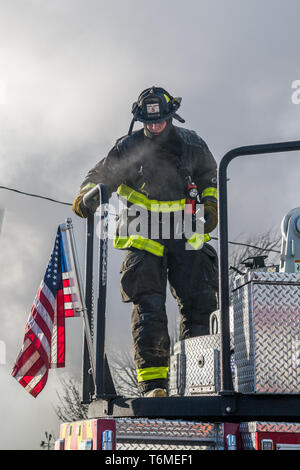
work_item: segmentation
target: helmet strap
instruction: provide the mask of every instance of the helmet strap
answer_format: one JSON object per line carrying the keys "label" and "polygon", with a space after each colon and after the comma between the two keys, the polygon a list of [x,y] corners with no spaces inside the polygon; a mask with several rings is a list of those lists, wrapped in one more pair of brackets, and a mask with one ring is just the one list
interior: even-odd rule
{"label": "helmet strap", "polygon": [[136,121],[135,115],[132,120],[129,128],[128,135],[131,135],[133,130],[134,124]]}

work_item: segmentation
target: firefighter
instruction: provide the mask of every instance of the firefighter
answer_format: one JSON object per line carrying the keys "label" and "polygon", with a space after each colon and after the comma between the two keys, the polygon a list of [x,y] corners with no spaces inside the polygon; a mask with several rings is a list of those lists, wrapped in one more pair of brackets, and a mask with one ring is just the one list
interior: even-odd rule
{"label": "firefighter", "polygon": [[[118,140],[107,156],[89,171],[73,204],[74,213],[84,218],[96,210],[97,203],[86,208],[83,202],[83,195],[98,183],[106,184],[110,196],[115,190],[127,206],[120,217],[113,247],[125,250],[125,256],[121,269],[121,290],[122,300],[133,304],[131,321],[134,357],[138,379],[138,387],[141,395],[148,397],[167,396],[170,345],[165,304],[167,281],[179,307],[180,315],[179,340],[209,333],[209,316],[217,307],[218,278],[217,269],[217,255],[212,246],[207,243],[210,239],[209,233],[217,226],[217,195],[216,162],[204,140],[195,132],[173,124],[173,119],[185,122],[177,113],[182,98],[173,98],[164,88],[152,87],[142,92],[132,108],[133,117],[128,134]],[[196,199],[204,205],[204,234],[195,233],[190,237],[186,236],[181,224],[175,223],[182,212]],[[132,215],[133,206],[157,221],[158,232],[154,235],[149,232],[128,230],[130,223],[134,222],[138,214]],[[166,215],[170,228],[168,236],[162,236]],[[142,128],[133,132],[133,127],[136,120],[144,123]]]}

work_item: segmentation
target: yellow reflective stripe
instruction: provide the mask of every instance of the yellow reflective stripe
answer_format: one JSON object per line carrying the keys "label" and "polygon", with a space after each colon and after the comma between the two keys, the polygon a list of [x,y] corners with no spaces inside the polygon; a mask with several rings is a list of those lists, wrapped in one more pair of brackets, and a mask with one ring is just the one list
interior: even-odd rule
{"label": "yellow reflective stripe", "polygon": [[202,246],[204,242],[208,242],[211,238],[209,234],[201,234],[195,233],[191,238],[186,241],[196,250],[198,250]]}
{"label": "yellow reflective stripe", "polygon": [[88,183],[83,187],[81,188],[80,192],[85,191],[91,189],[97,185],[94,183]]}
{"label": "yellow reflective stripe", "polygon": [[209,188],[204,189],[201,195],[201,198],[208,197],[206,196],[211,196],[217,199],[218,199],[218,195],[217,188],[211,187],[207,187]]}
{"label": "yellow reflective stripe", "polygon": [[164,96],[165,97],[167,104],[170,100],[170,99],[165,93]]}
{"label": "yellow reflective stripe", "polygon": [[131,188],[123,184],[118,187],[117,193],[133,204],[141,206],[145,208],[149,211],[156,212],[168,212],[166,213],[180,211],[184,210],[185,203],[185,199],[174,201],[167,201],[149,200],[146,196]]}
{"label": "yellow reflective stripe", "polygon": [[137,374],[138,382],[141,382],[149,380],[158,379],[166,379],[168,375],[168,367],[151,367],[149,368],[137,369]]}
{"label": "yellow reflective stripe", "polygon": [[127,249],[133,247],[138,249],[147,251],[157,256],[163,256],[164,252],[164,246],[157,242],[150,239],[147,239],[141,236],[137,235],[133,235],[125,237],[115,235],[113,243],[113,247],[119,249]]}

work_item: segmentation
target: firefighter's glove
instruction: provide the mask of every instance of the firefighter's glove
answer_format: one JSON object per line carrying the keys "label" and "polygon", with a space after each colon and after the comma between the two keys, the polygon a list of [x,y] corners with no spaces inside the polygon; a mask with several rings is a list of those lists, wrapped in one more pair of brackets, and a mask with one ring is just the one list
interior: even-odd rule
{"label": "firefighter's glove", "polygon": [[218,221],[217,203],[209,200],[208,200],[204,202],[204,219],[205,217],[204,231],[205,233],[209,233],[213,231],[216,228]]}
{"label": "firefighter's glove", "polygon": [[100,202],[93,198],[88,201],[88,206],[86,206],[83,202],[83,197],[87,191],[83,191],[85,192],[80,192],[74,200],[73,203],[72,208],[75,213],[79,216],[83,218],[87,218],[89,216],[94,214]]}

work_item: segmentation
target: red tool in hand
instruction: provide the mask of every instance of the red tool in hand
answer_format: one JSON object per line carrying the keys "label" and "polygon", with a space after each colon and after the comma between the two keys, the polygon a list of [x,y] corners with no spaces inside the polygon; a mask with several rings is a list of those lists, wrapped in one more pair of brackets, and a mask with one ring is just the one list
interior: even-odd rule
{"label": "red tool in hand", "polygon": [[191,214],[194,216],[196,212],[196,206],[198,194],[198,189],[196,184],[192,182],[190,182],[187,187],[187,195],[185,207],[185,213],[187,214]]}

